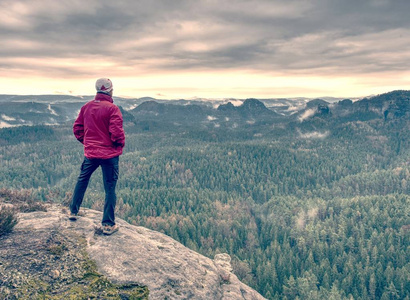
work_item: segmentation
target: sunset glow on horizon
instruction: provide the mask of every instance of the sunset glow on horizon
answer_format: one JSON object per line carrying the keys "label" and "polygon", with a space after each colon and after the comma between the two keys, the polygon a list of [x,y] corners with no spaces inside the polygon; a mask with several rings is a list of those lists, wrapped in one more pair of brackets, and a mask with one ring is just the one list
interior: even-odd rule
{"label": "sunset glow on horizon", "polygon": [[322,97],[362,97],[402,89],[410,89],[410,21],[407,15],[410,3],[403,1],[367,1],[359,6],[354,0],[332,5],[327,1],[229,1],[222,3],[210,1],[187,2],[125,1],[101,5],[100,1],[87,1],[56,2],[51,0],[29,1],[13,1],[5,0],[0,5],[5,17],[0,20],[0,34],[2,41],[0,70],[1,94],[51,94],[90,95],[94,93],[94,81],[100,77],[109,77],[114,82],[114,95],[137,98],[146,96],[163,99],[192,98],[239,98]]}

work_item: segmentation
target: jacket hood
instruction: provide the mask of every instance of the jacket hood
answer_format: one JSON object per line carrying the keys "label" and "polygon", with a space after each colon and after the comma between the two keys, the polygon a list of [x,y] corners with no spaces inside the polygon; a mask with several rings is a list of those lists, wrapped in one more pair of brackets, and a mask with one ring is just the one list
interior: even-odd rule
{"label": "jacket hood", "polygon": [[113,100],[111,96],[107,94],[98,92],[96,95],[94,100],[103,101],[108,101],[112,103],[113,103]]}

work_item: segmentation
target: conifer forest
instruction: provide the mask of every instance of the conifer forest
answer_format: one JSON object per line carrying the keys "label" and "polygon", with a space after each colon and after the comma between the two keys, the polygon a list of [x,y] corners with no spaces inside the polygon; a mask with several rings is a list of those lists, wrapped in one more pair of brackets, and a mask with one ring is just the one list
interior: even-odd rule
{"label": "conifer forest", "polygon": [[[195,109],[183,111],[185,118],[169,119],[164,110],[171,108],[145,107],[145,111],[157,109],[152,118],[142,117],[143,110],[123,110],[126,146],[120,160],[120,175],[117,187],[117,215],[132,224],[163,232],[191,249],[211,258],[219,252],[231,255],[234,272],[240,280],[252,287],[268,299],[410,299],[410,121],[408,112],[399,113],[400,103],[408,103],[408,96],[406,102],[398,102],[395,112],[375,115],[371,99],[348,115],[327,109],[320,103],[315,106],[315,115],[308,118],[267,117],[262,109],[250,116],[239,110],[226,117],[228,106],[218,110],[219,115],[202,121],[195,118]],[[72,120],[59,125],[20,126],[0,129],[0,188],[15,190],[29,190],[37,199],[65,203],[70,200],[83,158],[83,147],[72,135]],[[92,177],[83,203],[84,207],[101,210],[104,204],[104,193],[101,171],[97,170]],[[347,103],[342,101],[339,105],[341,110]],[[250,109],[261,109],[251,103]]]}

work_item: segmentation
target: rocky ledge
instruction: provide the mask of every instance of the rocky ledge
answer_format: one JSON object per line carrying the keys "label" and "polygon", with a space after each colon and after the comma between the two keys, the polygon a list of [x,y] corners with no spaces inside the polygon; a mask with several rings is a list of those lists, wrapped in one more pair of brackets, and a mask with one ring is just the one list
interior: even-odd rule
{"label": "rocky ledge", "polygon": [[12,233],[0,238],[0,295],[6,299],[34,298],[55,299],[88,299],[92,298],[107,299],[264,299],[259,293],[241,282],[232,272],[229,254],[217,254],[213,260],[191,250],[164,234],[141,227],[131,225],[120,219],[116,219],[121,230],[111,236],[100,235],[94,228],[100,224],[101,213],[93,210],[83,209],[84,214],[76,221],[69,221],[64,208],[54,205],[47,207],[47,212],[41,211],[18,214],[19,221]]}

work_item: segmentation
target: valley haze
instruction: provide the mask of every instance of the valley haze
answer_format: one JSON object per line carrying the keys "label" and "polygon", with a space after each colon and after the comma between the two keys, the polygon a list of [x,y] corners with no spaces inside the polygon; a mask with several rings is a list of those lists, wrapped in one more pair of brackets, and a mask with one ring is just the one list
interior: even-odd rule
{"label": "valley haze", "polygon": [[[132,225],[141,226],[168,236],[192,250],[212,259],[225,252],[224,262],[230,261],[235,277],[268,299],[359,299],[408,299],[410,295],[410,218],[410,90],[396,90],[383,94],[357,99],[261,98],[204,100],[200,99],[161,100],[148,97],[134,99],[114,97],[123,114],[126,144],[120,160],[120,177],[117,184],[117,216]],[[35,200],[67,205],[78,175],[79,163],[84,158],[83,145],[73,137],[72,126],[80,107],[94,96],[77,97],[62,95],[0,95],[0,123],[8,128],[0,128],[0,198],[17,200],[24,209]],[[82,207],[102,211],[104,204],[104,190],[100,172],[96,172],[89,185]],[[3,272],[4,264],[0,264],[0,287],[16,296],[26,290],[14,278],[14,271]],[[163,289],[175,295],[193,292],[172,274]],[[18,224],[15,233],[0,237],[0,246],[4,240],[11,244],[20,236]],[[223,289],[231,287],[224,272],[218,284]],[[161,271],[161,266],[147,265],[150,275]],[[28,260],[28,268],[39,269],[38,260]],[[41,252],[54,261],[54,254],[42,248]],[[59,247],[57,254],[68,255],[64,247]],[[36,282],[48,292],[54,292],[41,282]],[[33,213],[25,216],[47,216],[47,213]],[[62,212],[55,210],[55,218],[63,218]],[[56,284],[46,273],[45,281]],[[159,245],[159,255],[168,249]],[[184,264],[177,263],[176,268],[184,269]],[[61,224],[72,225],[65,218]],[[59,274],[75,275],[72,271]],[[87,223],[87,233],[93,224]],[[117,238],[122,240],[121,229]],[[62,241],[69,241],[60,235]]]}
{"label": "valley haze", "polygon": [[[0,128],[4,128],[24,125],[27,126],[43,124],[44,125],[57,125],[76,118],[82,105],[94,98],[94,95],[75,96],[69,95],[5,95],[0,94]],[[216,109],[220,106],[229,102],[236,106],[241,106],[246,99],[228,98],[217,99],[211,98],[171,99],[158,99],[150,97],[135,98],[129,97],[119,97],[113,96],[114,103],[127,111],[133,110],[141,104],[148,101],[152,101],[163,104],[180,105],[198,105],[203,107]],[[298,97],[292,98],[268,98],[258,99],[268,108],[284,116],[289,116],[296,113],[304,108],[308,102],[316,98]],[[325,97],[319,98],[324,100],[330,104],[338,102],[347,98]],[[354,101],[361,99],[356,97],[350,99]]]}

